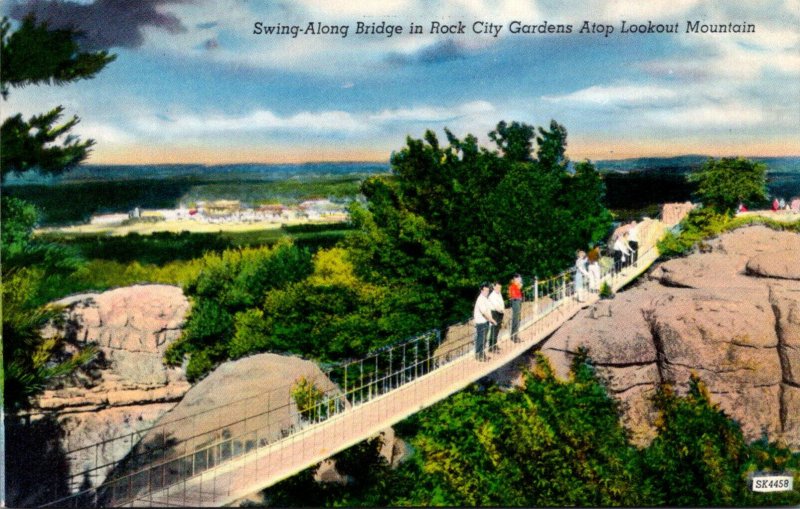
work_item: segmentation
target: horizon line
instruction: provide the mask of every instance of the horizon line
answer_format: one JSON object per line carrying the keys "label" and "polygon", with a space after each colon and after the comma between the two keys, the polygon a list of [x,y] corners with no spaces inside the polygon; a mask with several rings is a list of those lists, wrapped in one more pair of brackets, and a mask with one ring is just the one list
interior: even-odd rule
{"label": "horizon line", "polygon": [[[348,160],[330,159],[324,160],[314,159],[316,160],[283,162],[277,161],[249,161],[212,163],[206,162],[142,162],[120,163],[81,163],[79,167],[100,166],[205,166],[209,167],[218,166],[249,165],[272,165],[295,166],[310,164],[375,164],[391,166],[391,162],[387,160]],[[568,158],[569,162],[581,162],[587,160],[592,162],[619,161],[624,161],[642,159],[673,159],[689,157],[698,157],[718,159],[727,158],[762,159],[781,159],[800,158],[800,153],[788,155],[726,155],[716,156],[694,153],[676,155],[645,155],[629,157],[593,159],[588,157],[572,159]]]}

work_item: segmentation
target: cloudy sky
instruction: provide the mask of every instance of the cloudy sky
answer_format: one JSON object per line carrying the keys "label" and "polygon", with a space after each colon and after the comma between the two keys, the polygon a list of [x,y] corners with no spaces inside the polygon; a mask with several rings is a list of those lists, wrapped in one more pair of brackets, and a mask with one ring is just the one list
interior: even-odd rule
{"label": "cloudy sky", "polygon": [[[730,2],[687,0],[601,0],[574,2],[551,0],[456,0],[436,3],[423,0],[350,1],[346,0],[259,1],[165,0],[28,1],[4,1],[3,13],[16,21],[31,10],[55,27],[70,26],[84,31],[82,45],[89,49],[110,49],[118,58],[94,79],[64,86],[16,88],[2,105],[3,117],[15,111],[30,115],[61,104],[83,119],[76,131],[97,141],[91,163],[228,162],[293,162],[331,160],[387,161],[391,152],[402,148],[406,135],[418,137],[428,128],[441,133],[446,126],[460,136],[471,132],[488,145],[487,134],[499,120],[517,120],[542,126],[555,119],[568,129],[568,155],[574,160],[687,154],[728,155],[800,155],[800,0],[749,0]],[[307,27],[309,22],[349,27],[347,35],[254,35],[254,23]],[[755,34],[686,34],[687,21],[709,24],[754,24]],[[572,34],[510,34],[511,22],[521,25],[572,24]],[[621,34],[621,21],[629,25],[650,22],[678,26],[678,34]],[[385,23],[403,26],[404,33],[387,36],[355,34],[357,23]],[[465,34],[430,34],[431,23],[454,24],[465,24]],[[578,33],[584,22],[613,25],[611,35]],[[503,25],[498,36],[472,32],[475,21]],[[423,26],[424,34],[408,34],[411,22]]]}

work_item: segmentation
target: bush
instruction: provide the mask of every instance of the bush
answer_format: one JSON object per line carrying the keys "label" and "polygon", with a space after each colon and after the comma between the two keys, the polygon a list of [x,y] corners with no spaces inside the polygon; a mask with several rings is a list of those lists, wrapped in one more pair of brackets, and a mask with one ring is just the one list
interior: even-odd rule
{"label": "bush", "polygon": [[[193,304],[180,341],[174,343],[167,349],[165,360],[175,365],[182,361],[184,354],[190,354],[187,376],[192,382],[207,373],[215,364],[232,356],[237,357],[267,348],[266,336],[263,327],[258,323],[260,311],[254,309],[263,302],[269,292],[300,280],[311,271],[311,258],[308,251],[297,248],[289,241],[282,240],[273,247],[250,248],[227,250],[220,254],[208,253],[191,266],[196,276],[186,284],[186,293],[191,297]],[[243,329],[236,335],[237,325]]]}
{"label": "bush", "polygon": [[324,391],[318,388],[315,383],[303,376],[297,379],[291,389],[291,395],[295,402],[302,418],[310,422],[318,419],[327,417],[327,409],[320,405],[324,397]]}

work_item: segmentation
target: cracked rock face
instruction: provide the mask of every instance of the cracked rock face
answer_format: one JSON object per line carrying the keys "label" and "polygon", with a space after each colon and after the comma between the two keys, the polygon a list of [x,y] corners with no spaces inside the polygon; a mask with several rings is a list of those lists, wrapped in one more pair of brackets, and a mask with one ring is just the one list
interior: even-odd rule
{"label": "cracked rock face", "polygon": [[[190,387],[181,368],[167,368],[163,363],[164,351],[179,335],[190,305],[180,288],[166,285],[138,285],[103,292],[73,296],[54,303],[65,307],[65,323],[60,326],[49,325],[42,333],[48,338],[60,334],[66,341],[65,355],[93,344],[99,352],[93,361],[72,375],[47,388],[36,400],[29,419],[54,419],[60,430],[60,448],[66,454],[69,476],[99,465],[112,464],[125,456],[132,446],[130,437],[150,426],[179,401]],[[103,480],[111,467],[101,467],[86,479],[73,479],[70,488],[75,489],[75,482],[97,485]],[[87,447],[104,441],[110,441],[103,447]]]}
{"label": "cracked rock face", "polygon": [[557,331],[542,347],[542,351],[550,360],[559,376],[566,376],[573,353],[582,345],[588,348],[601,376],[607,379],[609,390],[621,401],[624,421],[637,443],[644,445],[654,437],[654,411],[649,400],[659,382],[672,382],[680,392],[686,390],[691,372],[699,375],[722,410],[740,423],[747,439],[757,439],[765,431],[771,439],[781,439],[795,449],[800,449],[800,355],[800,234],[774,231],[763,226],[751,226],[727,233],[709,242],[711,252],[668,261],[654,267],[646,280],[609,301],[601,301],[580,313]]}

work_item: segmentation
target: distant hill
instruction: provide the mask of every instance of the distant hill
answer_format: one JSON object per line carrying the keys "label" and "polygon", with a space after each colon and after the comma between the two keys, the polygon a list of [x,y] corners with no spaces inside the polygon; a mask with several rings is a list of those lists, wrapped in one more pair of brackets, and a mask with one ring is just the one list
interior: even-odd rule
{"label": "distant hill", "polygon": [[83,165],[71,171],[56,177],[43,176],[30,171],[20,176],[9,175],[4,185],[55,185],[63,183],[110,182],[152,180],[180,180],[196,182],[267,181],[273,181],[294,178],[309,178],[382,173],[390,171],[388,163],[372,162],[318,162],[294,164],[241,164],[219,165],[185,164],[143,165]]}
{"label": "distant hill", "polygon": [[[652,157],[615,160],[601,160],[594,162],[600,172],[605,173],[618,172],[625,173],[637,171],[644,172],[656,171],[666,173],[686,174],[699,167],[711,156],[697,155],[685,155],[681,156],[658,158]],[[779,173],[790,173],[795,174],[800,173],[800,157],[754,157],[749,159],[767,164],[769,175]]]}

